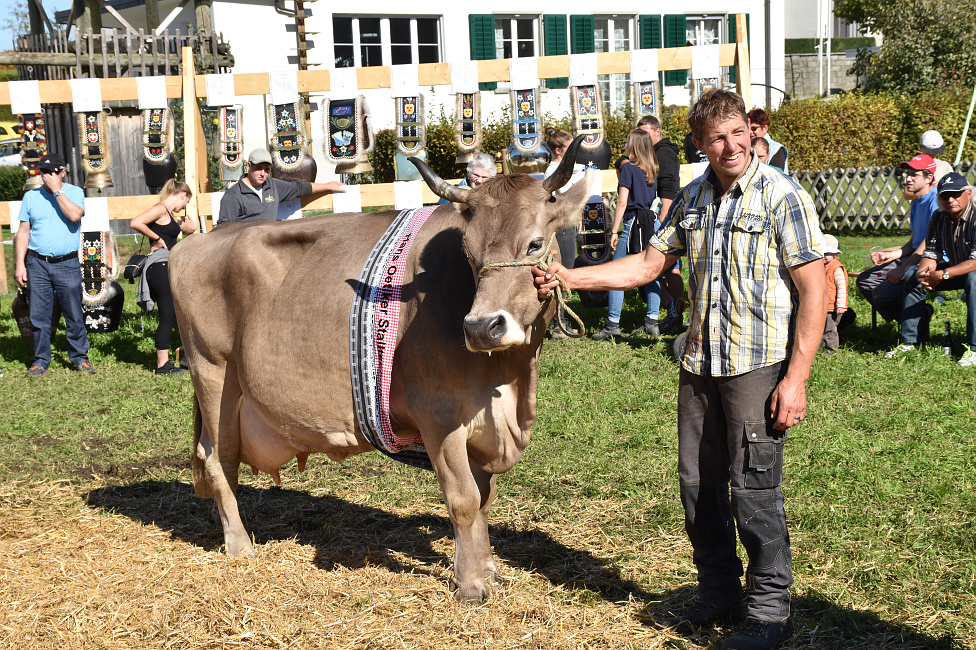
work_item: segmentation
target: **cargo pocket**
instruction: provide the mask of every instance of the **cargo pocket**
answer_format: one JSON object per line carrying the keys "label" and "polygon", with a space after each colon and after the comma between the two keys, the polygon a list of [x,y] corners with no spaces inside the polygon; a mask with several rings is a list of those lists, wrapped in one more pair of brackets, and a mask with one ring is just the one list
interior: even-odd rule
{"label": "cargo pocket", "polygon": [[747,444],[747,465],[743,484],[747,488],[760,489],[778,487],[782,481],[783,453],[783,443],[786,437],[785,432],[775,431],[769,432],[766,421],[752,422],[746,421],[745,426],[745,432]]}

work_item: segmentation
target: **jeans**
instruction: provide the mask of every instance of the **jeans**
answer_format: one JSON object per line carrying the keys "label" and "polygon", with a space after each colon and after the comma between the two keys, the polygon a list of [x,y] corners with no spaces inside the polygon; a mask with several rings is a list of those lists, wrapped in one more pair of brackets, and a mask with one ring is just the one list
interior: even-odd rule
{"label": "jeans", "polygon": [[[646,286],[647,309],[646,316],[656,321],[660,308],[660,282],[656,280]],[[619,324],[621,316],[624,297],[624,291],[608,291],[608,322]],[[624,220],[623,230],[619,237],[617,247],[613,254],[612,260],[618,260],[626,256],[630,234],[634,219]]]}
{"label": "jeans", "polygon": [[[856,279],[855,283],[865,300],[870,303],[887,322],[900,321],[903,301],[903,283],[893,283],[887,280],[887,273],[899,265],[903,261],[899,259],[883,265],[875,266],[860,273]],[[916,266],[910,266],[905,277],[916,270]]]}
{"label": "jeans", "polygon": [[[914,270],[902,281],[904,293],[901,328],[901,343],[917,344],[921,333],[919,325],[927,316],[925,307],[927,291],[918,281]],[[971,350],[976,350],[976,273],[969,274],[943,281],[936,286],[938,291],[963,289],[967,308],[966,343]],[[948,268],[949,263],[941,262],[937,265],[937,272],[941,272],[944,268]]]}
{"label": "jeans", "polygon": [[52,264],[31,256],[26,256],[27,283],[29,294],[30,316],[34,357],[31,364],[46,368],[51,364],[51,322],[55,296],[60,304],[66,327],[66,335],[70,360],[75,366],[88,359],[89,343],[85,327],[82,306],[82,277],[79,260],[75,258]]}
{"label": "jeans", "polygon": [[745,606],[748,617],[777,623],[789,617],[792,561],[782,490],[783,448],[788,433],[772,429],[770,410],[771,394],[787,369],[784,362],[732,377],[700,376],[681,369],[679,381],[678,413],[680,493],[685,513],[685,528],[693,548],[693,559],[698,571],[698,601],[722,606],[740,600],[742,564],[736,553],[736,532],[741,539],[749,560],[746,576]]}

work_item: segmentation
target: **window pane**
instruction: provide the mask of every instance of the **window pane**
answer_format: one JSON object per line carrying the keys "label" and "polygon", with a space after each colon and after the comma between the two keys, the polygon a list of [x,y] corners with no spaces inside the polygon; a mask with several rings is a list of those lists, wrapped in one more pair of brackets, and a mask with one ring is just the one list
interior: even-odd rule
{"label": "window pane", "polygon": [[608,48],[608,41],[609,19],[594,18],[594,28],[595,51],[598,52],[605,52],[610,51]]}
{"label": "window pane", "polygon": [[354,49],[352,45],[335,45],[334,49],[335,55],[335,68],[350,67],[354,67]]}
{"label": "window pane", "polygon": [[362,67],[379,66],[383,65],[382,60],[382,49],[380,45],[361,45]]}
{"label": "window pane", "polygon": [[533,19],[517,19],[517,34],[519,39],[533,39]]}
{"label": "window pane", "polygon": [[351,44],[353,41],[352,22],[352,18],[348,17],[334,17],[333,21],[334,43]]}
{"label": "window pane", "polygon": [[417,18],[418,43],[425,44],[435,44],[439,43],[438,24],[438,19],[434,18]]}
{"label": "window pane", "polygon": [[531,41],[518,41],[518,57],[530,57],[535,56],[534,47],[534,43]]}
{"label": "window pane", "polygon": [[630,28],[629,21],[622,19],[614,21],[613,25],[614,43],[613,51],[630,51]]}
{"label": "window pane", "polygon": [[512,58],[512,46],[511,41],[505,41],[500,49],[500,54],[495,58],[508,59]]}
{"label": "window pane", "polygon": [[391,43],[396,44],[411,44],[410,31],[410,18],[390,18],[390,27]]}
{"label": "window pane", "polygon": [[361,44],[380,44],[380,18],[359,18],[360,38]]}
{"label": "window pane", "polygon": [[717,19],[704,19],[702,22],[702,42],[699,44],[717,44],[721,42],[721,20],[716,18]]}
{"label": "window pane", "polygon": [[435,45],[420,45],[418,48],[419,63],[436,63],[440,62],[439,47]]}
{"label": "window pane", "polygon": [[391,65],[409,64],[412,63],[411,45],[391,45]]}

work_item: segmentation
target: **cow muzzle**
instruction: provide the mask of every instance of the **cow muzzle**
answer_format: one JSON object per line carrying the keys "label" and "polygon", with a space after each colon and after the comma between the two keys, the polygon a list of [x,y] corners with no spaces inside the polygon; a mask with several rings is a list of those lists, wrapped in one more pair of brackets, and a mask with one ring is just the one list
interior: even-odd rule
{"label": "cow muzzle", "polygon": [[476,352],[489,352],[503,350],[515,345],[525,344],[526,338],[526,332],[507,311],[499,311],[480,315],[468,314],[464,319],[465,346],[470,350]]}

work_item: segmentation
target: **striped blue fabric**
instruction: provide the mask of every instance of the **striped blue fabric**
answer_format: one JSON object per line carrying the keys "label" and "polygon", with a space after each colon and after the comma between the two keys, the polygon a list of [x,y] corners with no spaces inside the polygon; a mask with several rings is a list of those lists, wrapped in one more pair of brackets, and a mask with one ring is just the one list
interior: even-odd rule
{"label": "striped blue fabric", "polygon": [[788,269],[823,257],[824,244],[818,216],[808,193],[792,178],[761,163],[754,157],[743,176],[723,195],[711,168],[680,191],[661,230],[652,238],[651,245],[665,253],[688,257],[690,306],[689,327],[681,367],[698,375],[735,376],[785,360],[791,349],[797,293]]}

